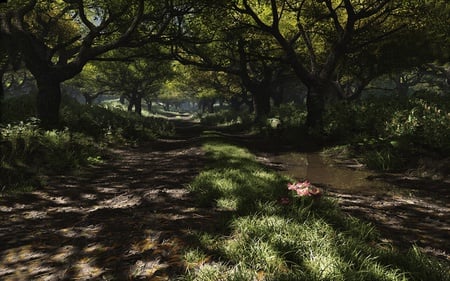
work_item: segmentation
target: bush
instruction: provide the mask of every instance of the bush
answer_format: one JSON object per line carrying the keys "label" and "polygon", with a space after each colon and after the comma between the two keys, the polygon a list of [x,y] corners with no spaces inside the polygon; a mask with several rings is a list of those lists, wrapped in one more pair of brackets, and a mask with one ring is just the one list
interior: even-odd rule
{"label": "bush", "polygon": [[209,126],[228,125],[232,125],[247,126],[252,123],[252,118],[250,114],[246,112],[239,112],[232,110],[221,110],[214,113],[208,113],[200,114],[199,116],[201,124]]}
{"label": "bush", "polygon": [[90,163],[89,158],[94,156],[98,157],[101,152],[101,148],[93,139],[82,134],[70,132],[68,129],[47,131],[40,129],[36,119],[32,119],[26,122],[20,122],[16,124],[9,124],[0,128],[0,185],[9,191],[16,188],[20,188],[30,184],[35,185],[39,184],[38,175],[43,172],[60,172],[70,170]]}
{"label": "bush", "polygon": [[272,116],[279,119],[282,127],[285,128],[290,128],[290,129],[303,127],[306,120],[306,108],[302,105],[297,105],[293,103],[289,103],[287,104],[283,104],[278,107],[273,108],[271,115]]}
{"label": "bush", "polygon": [[412,99],[409,104],[409,108],[394,112],[390,121],[386,123],[386,132],[391,138],[398,139],[408,139],[411,143],[441,152],[450,153],[450,112],[444,108],[432,102],[426,101],[422,99]]}
{"label": "bush", "polygon": [[407,100],[401,100],[395,97],[370,97],[353,103],[345,102],[338,102],[328,106],[325,115],[325,133],[329,139],[347,143],[351,143],[368,167],[375,169],[386,170],[398,169],[406,166],[408,162],[402,159],[415,159],[421,154],[448,155],[450,151],[450,103],[446,97],[429,95],[425,97],[419,96],[412,96]]}
{"label": "bush", "polygon": [[30,189],[29,186],[35,186],[39,184],[39,174],[44,173],[69,171],[89,164],[100,163],[103,153],[103,148],[106,144],[128,142],[145,141],[154,139],[159,136],[167,136],[173,134],[175,128],[168,120],[140,116],[115,108],[107,108],[100,106],[89,106],[80,104],[70,97],[64,96],[61,111],[61,124],[60,129],[50,130],[44,130],[40,128],[38,118],[20,119],[25,116],[35,116],[34,103],[35,95],[24,95],[19,97],[7,99],[4,105],[6,109],[4,119],[8,123],[0,127],[0,190],[7,191]]}
{"label": "bush", "polygon": [[36,102],[37,94],[29,94],[27,95],[23,95],[10,97],[5,99],[2,104],[2,108],[0,109],[2,112],[2,120],[4,124],[15,122],[28,119],[36,116]]}
{"label": "bush", "polygon": [[63,125],[67,127],[72,131],[82,133],[90,136],[97,140],[102,140],[108,142],[123,142],[128,140],[137,141],[146,141],[154,139],[160,136],[169,136],[174,134],[174,126],[168,121],[162,118],[146,117],[125,111],[120,108],[112,107],[104,107],[100,105],[89,106],[71,102],[64,104],[61,111]]}

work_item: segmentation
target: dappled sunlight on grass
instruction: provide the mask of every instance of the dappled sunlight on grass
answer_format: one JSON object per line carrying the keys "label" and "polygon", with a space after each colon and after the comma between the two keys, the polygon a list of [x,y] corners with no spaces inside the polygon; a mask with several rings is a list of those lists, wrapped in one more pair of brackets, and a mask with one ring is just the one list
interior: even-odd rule
{"label": "dappled sunlight on grass", "polygon": [[325,197],[307,204],[300,200],[290,200],[289,204],[283,205],[279,203],[280,196],[292,196],[287,190],[286,185],[289,179],[263,168],[248,151],[215,141],[204,146],[212,160],[206,169],[192,183],[191,188],[199,203],[231,211],[225,223],[230,227],[222,234],[195,233],[199,245],[183,257],[190,262],[187,274],[182,280],[264,280],[331,280],[335,281],[360,280],[400,281],[413,280],[448,280],[449,272],[448,267],[434,260],[417,253],[404,254],[397,252],[393,246],[387,247],[385,243],[378,240],[379,236],[372,225],[344,215],[338,208],[336,202]]}

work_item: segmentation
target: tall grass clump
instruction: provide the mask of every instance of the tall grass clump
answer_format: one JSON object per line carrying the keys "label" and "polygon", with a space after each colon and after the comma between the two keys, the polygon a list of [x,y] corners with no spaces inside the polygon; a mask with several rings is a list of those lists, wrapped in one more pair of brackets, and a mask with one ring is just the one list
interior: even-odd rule
{"label": "tall grass clump", "polygon": [[333,201],[324,196],[316,200],[304,200],[285,188],[289,179],[267,169],[256,161],[256,157],[244,149],[217,140],[204,145],[211,162],[202,173],[195,179],[190,188],[200,205],[211,207],[224,216],[224,222],[227,227],[215,232],[196,232],[192,234],[196,243],[185,252],[186,273],[178,280],[334,280],[390,280],[394,281],[419,280],[450,280],[448,266],[425,256],[413,248],[409,253],[400,253],[392,247],[383,247],[379,244],[378,234],[371,225],[354,218],[344,215]]}

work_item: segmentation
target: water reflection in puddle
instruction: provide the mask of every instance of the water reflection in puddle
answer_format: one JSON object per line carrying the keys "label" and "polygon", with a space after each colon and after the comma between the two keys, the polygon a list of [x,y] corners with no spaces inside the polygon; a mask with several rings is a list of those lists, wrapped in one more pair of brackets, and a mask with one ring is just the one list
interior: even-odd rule
{"label": "water reflection in puddle", "polygon": [[314,184],[326,186],[333,189],[351,191],[355,191],[369,193],[387,192],[392,186],[384,182],[369,180],[370,177],[376,176],[376,173],[364,170],[334,165],[327,163],[319,153],[289,153],[271,157],[272,161],[283,165],[283,169],[282,173],[291,177],[297,180],[308,180]]}

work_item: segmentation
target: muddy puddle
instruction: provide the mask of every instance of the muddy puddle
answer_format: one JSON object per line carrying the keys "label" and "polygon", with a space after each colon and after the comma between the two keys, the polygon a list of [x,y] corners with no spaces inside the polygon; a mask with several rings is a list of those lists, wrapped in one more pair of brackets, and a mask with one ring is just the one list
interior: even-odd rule
{"label": "muddy puddle", "polygon": [[385,182],[373,180],[379,175],[363,169],[363,165],[355,160],[351,160],[345,163],[339,164],[332,164],[318,153],[288,153],[269,157],[272,161],[282,166],[281,173],[291,177],[297,180],[307,180],[319,186],[335,190],[339,190],[348,192],[355,191],[359,193],[371,194],[391,192],[395,187]]}
{"label": "muddy puddle", "polygon": [[368,170],[356,160],[351,159],[341,162],[335,159],[330,160],[318,153],[285,153],[276,155],[267,155],[268,160],[275,165],[280,173],[287,175],[296,180],[307,180],[323,189],[328,196],[336,198],[342,210],[352,215],[372,222],[382,233],[383,241],[392,243],[402,249],[410,249],[411,245],[416,245],[422,251],[450,263],[450,242],[448,238],[450,231],[450,210],[449,199],[450,182],[439,182],[410,177],[404,175],[380,174]]}

